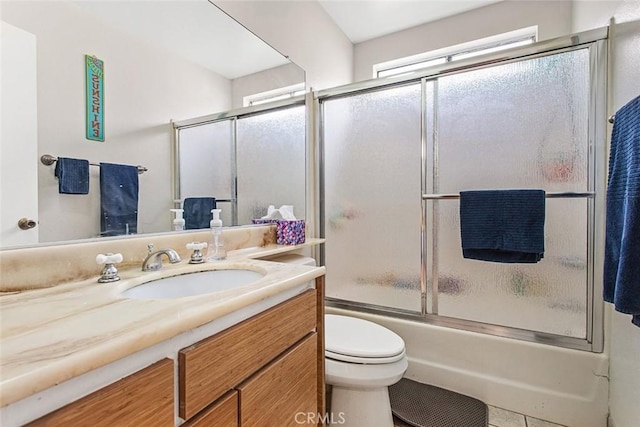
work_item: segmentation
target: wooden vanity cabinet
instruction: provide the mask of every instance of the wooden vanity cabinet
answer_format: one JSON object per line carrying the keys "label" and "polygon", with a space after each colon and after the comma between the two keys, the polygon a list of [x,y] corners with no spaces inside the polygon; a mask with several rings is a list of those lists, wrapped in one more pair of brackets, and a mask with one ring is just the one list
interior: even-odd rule
{"label": "wooden vanity cabinet", "polygon": [[182,425],[182,427],[238,427],[238,391],[232,390],[219,399],[213,404],[203,410],[197,415]]}
{"label": "wooden vanity cabinet", "polygon": [[240,427],[289,426],[305,423],[310,413],[314,420],[318,411],[317,398],[317,368],[316,364],[317,350],[317,333],[312,333],[291,349],[237,387],[240,401]]}
{"label": "wooden vanity cabinet", "polygon": [[174,360],[164,359],[139,371],[69,404],[30,423],[26,426],[113,426],[120,425],[143,426],[174,426]]}
{"label": "wooden vanity cabinet", "polygon": [[29,426],[134,426],[171,427],[176,425],[174,398],[174,378],[178,383],[178,415],[184,420],[183,427],[278,427],[299,425],[301,420],[307,425],[307,414],[323,414],[325,410],[324,379],[324,276],[316,278],[316,289],[311,289],[178,352],[178,377],[175,379],[174,360],[164,359],[73,402],[26,425]]}
{"label": "wooden vanity cabinet", "polygon": [[238,390],[238,419],[240,427],[257,426],[276,426],[295,425],[295,413],[301,411],[314,413],[318,412],[318,358],[319,340],[317,330],[317,303],[316,290],[308,290],[301,294],[179,352],[179,416],[189,421],[209,405],[231,390]]}
{"label": "wooden vanity cabinet", "polygon": [[277,427],[295,425],[297,420],[307,421],[307,414],[317,414],[316,387],[316,343],[317,335],[313,332],[299,343],[211,405],[183,424],[182,427]]}

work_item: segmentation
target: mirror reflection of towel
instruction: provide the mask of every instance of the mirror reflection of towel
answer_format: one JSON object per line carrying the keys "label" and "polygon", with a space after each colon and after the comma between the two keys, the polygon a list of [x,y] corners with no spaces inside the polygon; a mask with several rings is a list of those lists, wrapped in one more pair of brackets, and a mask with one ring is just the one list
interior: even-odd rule
{"label": "mirror reflection of towel", "polygon": [[69,158],[59,157],[56,162],[54,175],[58,178],[59,194],[89,194],[89,164],[88,160]]}
{"label": "mirror reflection of towel", "polygon": [[189,198],[185,198],[183,204],[185,224],[185,230],[209,228],[212,217],[211,210],[216,208],[216,199],[211,197],[193,197]]}
{"label": "mirror reflection of towel", "polygon": [[543,190],[523,189],[521,190],[504,190],[464,191],[460,192],[460,221],[463,258],[506,263],[538,263],[543,257],[544,252],[545,194]]}
{"label": "mirror reflection of towel", "polygon": [[138,197],[139,187],[137,166],[100,163],[101,236],[113,236],[137,233]]}

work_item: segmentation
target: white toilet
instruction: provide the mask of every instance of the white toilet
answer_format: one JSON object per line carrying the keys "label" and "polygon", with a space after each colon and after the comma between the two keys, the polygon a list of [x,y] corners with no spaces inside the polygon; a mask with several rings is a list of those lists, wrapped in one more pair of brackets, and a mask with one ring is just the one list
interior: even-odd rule
{"label": "white toilet", "polygon": [[[330,314],[325,314],[325,359],[326,383],[332,386],[331,401],[331,419],[345,427],[394,427],[388,392],[388,387],[401,379],[408,366],[404,342],[401,337],[384,327],[372,322],[354,317]],[[315,259],[294,254],[287,254],[271,260],[280,262],[315,265]]]}
{"label": "white toilet", "polygon": [[344,419],[343,426],[356,427],[374,426],[379,427],[394,427],[388,392],[388,387],[401,379],[408,366],[404,342],[397,334],[375,323],[354,317],[325,314],[325,359],[326,383],[332,386],[331,405],[331,413],[334,419]]}

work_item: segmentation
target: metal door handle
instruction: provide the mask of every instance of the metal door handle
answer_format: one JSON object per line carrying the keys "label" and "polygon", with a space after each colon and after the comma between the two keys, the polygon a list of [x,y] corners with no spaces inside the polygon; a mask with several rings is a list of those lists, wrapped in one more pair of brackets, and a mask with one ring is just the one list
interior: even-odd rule
{"label": "metal door handle", "polygon": [[37,223],[37,222],[31,219],[25,218],[21,218],[18,222],[18,227],[23,230],[28,230],[36,227]]}

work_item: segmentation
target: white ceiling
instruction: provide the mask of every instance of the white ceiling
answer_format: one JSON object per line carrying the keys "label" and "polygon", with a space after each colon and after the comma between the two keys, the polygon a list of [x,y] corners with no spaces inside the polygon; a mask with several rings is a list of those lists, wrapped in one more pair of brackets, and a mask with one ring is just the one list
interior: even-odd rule
{"label": "white ceiling", "polygon": [[139,1],[87,0],[75,1],[76,5],[93,14],[99,19],[129,34],[170,51],[230,79],[247,75],[289,63],[287,59],[206,0]]}
{"label": "white ceiling", "polygon": [[[163,48],[214,71],[229,79],[233,79],[289,63],[287,59],[206,0],[139,1],[89,0],[77,0],[73,3],[120,30]],[[356,43],[491,4],[501,0],[317,0],[352,42]]]}
{"label": "white ceiling", "polygon": [[318,0],[320,4],[353,43],[357,43],[429,22],[495,3],[502,0]]}

